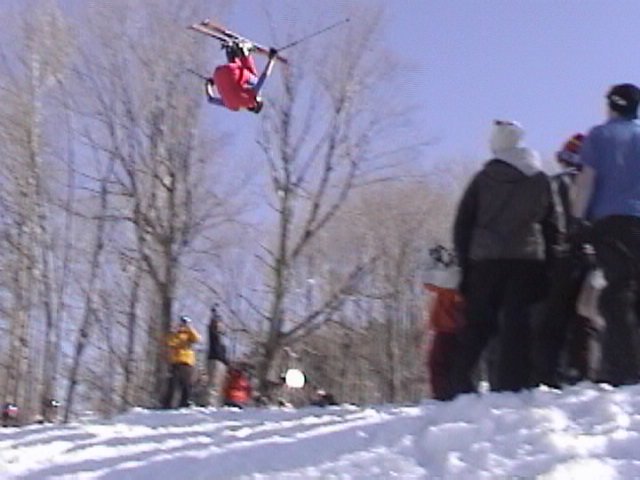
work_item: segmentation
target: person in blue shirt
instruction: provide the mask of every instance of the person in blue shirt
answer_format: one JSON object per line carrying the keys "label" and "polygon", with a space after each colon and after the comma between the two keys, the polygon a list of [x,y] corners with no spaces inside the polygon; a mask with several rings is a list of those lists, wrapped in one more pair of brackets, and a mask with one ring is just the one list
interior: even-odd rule
{"label": "person in blue shirt", "polygon": [[640,272],[640,123],[636,117],[640,100],[640,88],[630,83],[616,85],[605,95],[608,103],[608,121],[593,128],[585,138],[580,155],[583,168],[576,180],[576,187],[573,197],[573,208],[575,216],[593,224],[589,236],[596,250],[597,262],[603,270],[607,285],[602,292],[598,306],[607,326],[602,341],[602,364],[599,378],[616,386],[640,382],[640,334],[638,325]]}

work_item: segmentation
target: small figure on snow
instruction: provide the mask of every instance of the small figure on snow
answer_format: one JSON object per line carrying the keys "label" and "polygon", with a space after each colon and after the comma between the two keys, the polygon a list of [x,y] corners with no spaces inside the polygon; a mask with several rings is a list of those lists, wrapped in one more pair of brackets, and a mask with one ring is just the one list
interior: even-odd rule
{"label": "small figure on snow", "polygon": [[232,40],[223,44],[227,59],[227,63],[216,68],[211,78],[206,81],[205,88],[208,101],[213,104],[222,106],[234,111],[245,109],[257,114],[263,109],[263,100],[260,95],[266,80],[271,74],[278,51],[272,47],[269,51],[267,63],[262,73],[258,76],[256,66],[251,53],[254,47],[248,40]]}
{"label": "small figure on snow", "polygon": [[49,398],[44,402],[43,411],[43,417],[42,419],[43,423],[55,423],[57,420],[59,407],[61,405],[59,401],[54,398]]}
{"label": "small figure on snow", "polygon": [[455,253],[440,245],[429,250],[430,255],[434,263],[425,276],[423,285],[428,295],[425,311],[430,340],[427,352],[427,361],[432,397],[439,400],[445,400],[451,396],[451,380],[453,366],[457,348],[458,336],[463,323],[464,303],[461,293],[457,289],[460,282],[460,271],[456,264]]}
{"label": "small figure on snow", "polygon": [[2,423],[3,427],[14,427],[19,425],[19,408],[14,402],[8,402],[3,405],[2,412]]}
{"label": "small figure on snow", "polygon": [[226,349],[221,337],[223,330],[222,320],[218,309],[218,305],[214,304],[211,309],[211,316],[208,330],[209,334],[209,346],[207,358],[207,374],[208,380],[207,389],[210,397],[208,402],[217,406],[226,373],[228,363]]}
{"label": "small figure on snow", "polygon": [[338,405],[333,394],[322,389],[316,389],[315,394],[310,403],[311,406],[324,407],[330,406],[334,406]]}
{"label": "small figure on snow", "polygon": [[223,405],[242,409],[249,405],[253,397],[253,392],[250,379],[247,371],[249,367],[242,362],[236,362],[228,367],[226,380],[223,390]]}

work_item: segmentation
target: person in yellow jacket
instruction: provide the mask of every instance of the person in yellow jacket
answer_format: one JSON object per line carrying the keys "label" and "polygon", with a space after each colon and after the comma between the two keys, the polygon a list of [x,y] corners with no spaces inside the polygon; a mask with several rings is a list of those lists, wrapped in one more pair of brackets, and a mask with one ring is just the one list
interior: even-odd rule
{"label": "person in yellow jacket", "polygon": [[180,389],[181,395],[179,407],[185,407],[189,406],[193,381],[194,369],[196,357],[193,349],[192,344],[200,341],[200,336],[193,327],[191,319],[186,316],[181,316],[178,328],[169,334],[166,341],[168,349],[170,367],[168,388],[163,403],[163,408],[171,408],[174,395],[176,388]]}

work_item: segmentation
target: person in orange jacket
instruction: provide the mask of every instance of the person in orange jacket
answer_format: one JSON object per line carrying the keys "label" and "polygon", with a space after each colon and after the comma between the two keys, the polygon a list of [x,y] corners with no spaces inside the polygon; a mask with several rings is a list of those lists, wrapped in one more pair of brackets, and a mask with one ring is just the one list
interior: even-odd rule
{"label": "person in orange jacket", "polygon": [[[223,46],[227,57],[227,63],[216,68],[212,76],[207,81],[205,87],[208,101],[213,104],[225,107],[230,110],[235,111],[245,109],[257,114],[262,110],[263,102],[260,93],[266,80],[270,75],[278,52],[274,48],[270,49],[267,63],[261,75],[258,75],[254,60],[250,53],[254,46],[248,42],[233,41]],[[215,89],[217,89],[219,97],[215,95]]]}
{"label": "person in orange jacket", "polygon": [[181,394],[179,407],[185,407],[189,406],[193,381],[194,369],[196,357],[192,345],[200,340],[200,336],[192,326],[192,322],[190,318],[186,316],[182,316],[177,330],[170,333],[167,338],[167,344],[169,356],[170,370],[168,388],[163,403],[163,408],[171,408],[175,390],[179,387]]}
{"label": "person in orange jacket", "polygon": [[242,408],[248,404],[252,398],[252,389],[249,377],[245,369],[240,365],[236,364],[229,367],[223,391],[223,405],[239,408]]}
{"label": "person in orange jacket", "polygon": [[430,336],[430,340],[427,351],[427,366],[432,397],[438,400],[446,400],[450,397],[452,369],[457,347],[458,334],[463,322],[463,314],[464,302],[461,294],[457,289],[460,279],[459,269],[456,268],[454,254],[444,247],[440,245],[430,250],[430,254],[435,262],[434,268],[430,269],[424,279],[423,285],[428,294],[425,315]]}

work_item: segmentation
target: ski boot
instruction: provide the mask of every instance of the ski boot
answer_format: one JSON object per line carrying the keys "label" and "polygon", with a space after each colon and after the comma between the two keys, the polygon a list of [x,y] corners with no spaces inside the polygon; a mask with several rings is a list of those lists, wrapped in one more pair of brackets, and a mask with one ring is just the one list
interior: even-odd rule
{"label": "ski boot", "polygon": [[211,103],[213,99],[215,96],[215,87],[214,83],[212,79],[207,79],[205,83],[205,94],[208,102]]}
{"label": "ski boot", "polygon": [[248,57],[252,51],[253,52],[255,48],[253,44],[250,42],[246,40],[240,40],[236,42],[236,47],[241,56]]}

